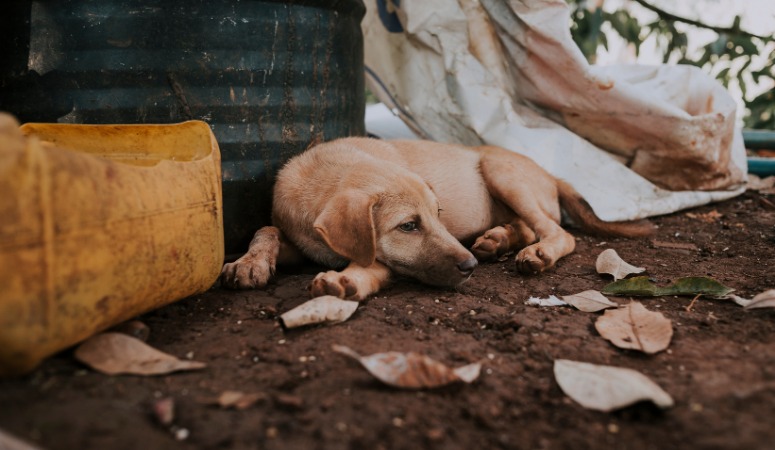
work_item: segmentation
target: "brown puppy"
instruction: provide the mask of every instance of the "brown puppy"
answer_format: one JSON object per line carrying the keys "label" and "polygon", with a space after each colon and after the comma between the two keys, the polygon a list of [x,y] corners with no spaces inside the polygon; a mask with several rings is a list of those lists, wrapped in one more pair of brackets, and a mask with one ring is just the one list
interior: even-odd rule
{"label": "brown puppy", "polygon": [[[474,148],[424,141],[383,141],[365,138],[346,138],[318,145],[291,160],[278,174],[273,201],[273,226],[258,230],[246,254],[236,261],[225,265],[221,276],[224,286],[246,289],[265,286],[278,264],[301,262],[305,257],[334,270],[319,274],[312,282],[311,294],[362,300],[386,285],[394,273],[411,277],[432,285],[455,286],[467,279],[479,261],[490,260],[510,251],[519,250],[515,261],[522,273],[537,273],[549,268],[575,248],[575,239],[559,225],[562,206],[580,228],[599,234],[633,237],[650,234],[653,228],[649,222],[602,222],[571,186],[553,177],[528,158],[502,148],[487,146]],[[473,245],[470,252],[462,244]]]}

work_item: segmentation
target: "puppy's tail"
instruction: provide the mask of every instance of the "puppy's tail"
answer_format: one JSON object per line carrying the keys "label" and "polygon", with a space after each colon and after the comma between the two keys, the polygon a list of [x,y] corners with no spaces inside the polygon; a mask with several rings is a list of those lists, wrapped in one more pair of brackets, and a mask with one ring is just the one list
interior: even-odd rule
{"label": "puppy's tail", "polygon": [[655,230],[655,226],[647,220],[607,222],[599,218],[594,212],[588,203],[570,184],[558,179],[557,183],[560,205],[571,218],[576,226],[589,233],[602,236],[633,237],[642,237],[654,234]]}

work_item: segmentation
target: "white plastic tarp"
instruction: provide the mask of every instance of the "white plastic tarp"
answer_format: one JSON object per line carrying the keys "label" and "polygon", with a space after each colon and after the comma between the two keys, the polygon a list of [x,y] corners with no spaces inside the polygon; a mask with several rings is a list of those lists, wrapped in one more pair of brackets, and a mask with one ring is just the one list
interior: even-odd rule
{"label": "white plastic tarp", "polygon": [[709,75],[692,66],[590,66],[570,36],[569,9],[564,0],[366,0],[367,13],[363,23],[367,79],[370,89],[420,137],[445,142],[498,145],[529,156],[554,175],[571,182],[604,220],[625,220],[661,214],[735,196],[744,190],[746,162],[741,130],[735,124],[736,104],[727,91]]}

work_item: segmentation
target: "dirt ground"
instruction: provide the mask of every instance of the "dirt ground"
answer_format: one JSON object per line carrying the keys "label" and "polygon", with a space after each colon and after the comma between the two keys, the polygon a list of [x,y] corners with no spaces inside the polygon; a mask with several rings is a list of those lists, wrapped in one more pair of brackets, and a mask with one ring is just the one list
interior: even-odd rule
{"label": "dirt ground", "polygon": [[[647,268],[649,277],[661,284],[683,276],[711,276],[747,298],[775,286],[772,261],[775,254],[775,199],[750,192],[729,201],[686,211],[653,220],[660,227],[656,237],[636,240],[595,238],[577,233],[577,250],[547,273],[529,278],[515,273],[512,260],[480,266],[469,281],[456,292],[401,281],[363,304],[348,322],[285,332],[278,324],[277,315],[307,300],[307,285],[318,269],[314,267],[282,272],[267,290],[236,292],[215,288],[140,317],[152,330],[148,343],[162,351],[208,363],[204,370],[155,377],[105,376],[75,362],[71,350],[52,357],[27,377],[0,381],[0,429],[47,449],[358,449],[473,448],[771,449],[775,438],[775,309],[747,310],[728,300],[699,299],[689,308],[692,297],[641,298],[648,310],[660,311],[673,322],[674,334],[669,350],[652,356],[616,348],[597,334],[593,324],[600,313],[586,313],[567,307],[540,308],[523,304],[531,296],[565,295],[604,287],[611,278],[596,274],[594,260],[603,249],[614,248],[628,263]],[[553,360],[566,359],[638,369],[674,397],[675,406],[664,411],[642,402],[611,414],[587,410],[563,394],[553,375]],[[484,360],[482,376],[471,385],[456,385],[434,390],[404,391],[382,385],[352,360],[331,351],[332,344],[344,344],[364,354],[395,350],[421,352],[453,367]],[[228,389],[259,394],[259,400],[246,410],[225,409],[207,402]],[[173,427],[161,426],[151,413],[154,402],[170,397],[176,408]],[[611,298],[620,304],[631,298]]]}

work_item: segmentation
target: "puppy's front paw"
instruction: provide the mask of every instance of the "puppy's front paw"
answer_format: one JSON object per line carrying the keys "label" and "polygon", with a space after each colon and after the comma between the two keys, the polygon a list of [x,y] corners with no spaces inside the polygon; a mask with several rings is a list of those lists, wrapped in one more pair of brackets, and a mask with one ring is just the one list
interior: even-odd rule
{"label": "puppy's front paw", "polygon": [[493,260],[509,251],[510,241],[510,234],[514,231],[501,226],[489,230],[483,235],[478,238],[472,248],[471,251],[477,259],[482,262]]}
{"label": "puppy's front paw", "polygon": [[275,273],[275,266],[263,258],[246,255],[234,262],[225,264],[221,273],[221,282],[222,286],[233,289],[249,289],[262,288],[266,286],[270,278]]}
{"label": "puppy's front paw", "polygon": [[518,253],[516,257],[516,264],[518,271],[524,274],[537,274],[553,266],[555,261],[541,246],[540,244],[534,244],[525,248]]}
{"label": "puppy's front paw", "polygon": [[330,295],[345,299],[358,300],[362,300],[364,296],[358,295],[358,286],[347,276],[340,272],[332,271],[319,273],[312,282],[310,286],[310,292],[312,297],[317,297],[325,295]]}

